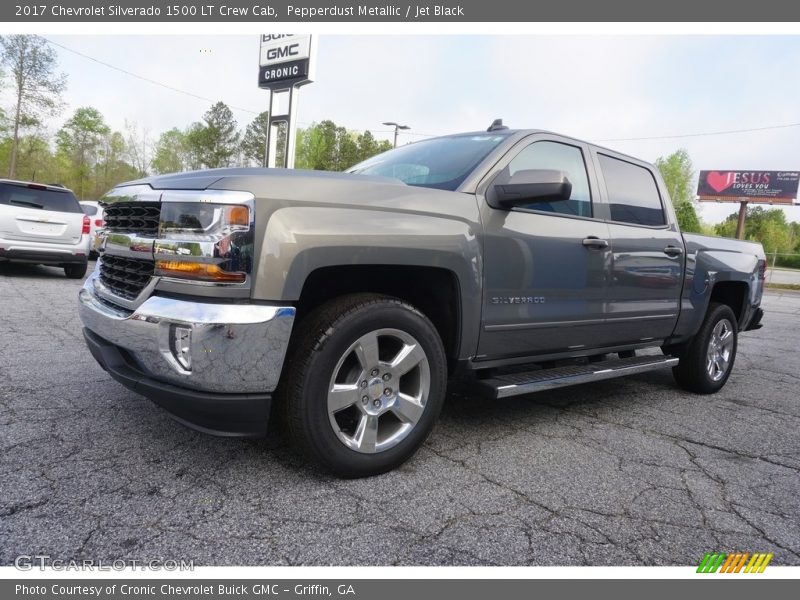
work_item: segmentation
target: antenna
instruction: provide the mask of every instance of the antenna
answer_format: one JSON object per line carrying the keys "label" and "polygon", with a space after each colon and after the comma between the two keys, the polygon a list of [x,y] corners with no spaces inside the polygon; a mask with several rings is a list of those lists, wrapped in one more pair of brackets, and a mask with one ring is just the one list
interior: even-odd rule
{"label": "antenna", "polygon": [[509,128],[503,124],[502,118],[497,118],[499,119],[495,119],[487,130],[489,132],[496,131],[505,130]]}

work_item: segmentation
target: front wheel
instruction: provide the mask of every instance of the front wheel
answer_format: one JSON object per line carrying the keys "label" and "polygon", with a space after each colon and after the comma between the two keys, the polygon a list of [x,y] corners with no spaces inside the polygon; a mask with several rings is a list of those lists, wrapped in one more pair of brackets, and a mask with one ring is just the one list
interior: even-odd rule
{"label": "front wheel", "polygon": [[285,417],[286,430],[292,442],[322,467],[343,477],[361,477],[375,475],[395,468],[413,455],[432,430],[444,400],[446,385],[446,360],[441,340],[433,324],[413,306],[394,298],[371,294],[354,294],[335,299],[318,308],[301,322],[294,336],[279,394]]}
{"label": "front wheel", "polygon": [[733,368],[737,349],[737,320],[731,308],[725,304],[712,303],[698,332],[688,345],[681,351],[679,365],[673,369],[673,373],[680,386],[689,391],[704,394],[715,393],[725,385]]}

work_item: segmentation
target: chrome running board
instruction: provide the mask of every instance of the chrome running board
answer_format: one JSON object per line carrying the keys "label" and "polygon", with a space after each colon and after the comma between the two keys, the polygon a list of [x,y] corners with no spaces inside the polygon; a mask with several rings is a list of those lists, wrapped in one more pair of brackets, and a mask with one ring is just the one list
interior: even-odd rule
{"label": "chrome running board", "polygon": [[498,399],[508,397],[624,376],[676,366],[680,359],[670,356],[643,356],[591,363],[584,365],[542,369],[497,376],[476,381],[483,395]]}

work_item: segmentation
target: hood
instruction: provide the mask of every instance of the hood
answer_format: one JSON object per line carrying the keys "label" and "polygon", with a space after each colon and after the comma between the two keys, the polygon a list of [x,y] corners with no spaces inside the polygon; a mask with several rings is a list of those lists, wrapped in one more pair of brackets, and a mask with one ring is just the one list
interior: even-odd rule
{"label": "hood", "polygon": [[283,181],[292,181],[297,183],[301,180],[332,181],[372,182],[405,186],[400,180],[384,177],[351,174],[347,173],[322,171],[290,169],[266,168],[254,167],[256,168],[225,168],[157,175],[123,183],[121,186],[136,185],[148,185],[155,190],[202,190],[210,188],[223,179],[227,180],[246,179],[262,177],[277,178]]}

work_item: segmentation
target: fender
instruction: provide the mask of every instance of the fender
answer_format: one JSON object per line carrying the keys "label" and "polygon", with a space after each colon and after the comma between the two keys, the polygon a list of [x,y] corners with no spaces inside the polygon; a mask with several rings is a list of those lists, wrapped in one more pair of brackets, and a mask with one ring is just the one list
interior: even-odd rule
{"label": "fender", "polygon": [[[758,293],[759,259],[756,254],[741,253],[741,246],[737,246],[738,250],[730,250],[721,248],[707,249],[700,246],[699,242],[717,239],[686,234],[687,257],[684,286],[681,302],[681,311],[673,336],[674,341],[681,341],[693,335],[699,329],[708,308],[714,286],[722,282],[740,282],[747,285],[747,293],[745,299],[745,306],[741,307],[740,327],[747,323],[753,311],[758,305]],[[722,246],[731,241],[720,239],[716,246]]]}

